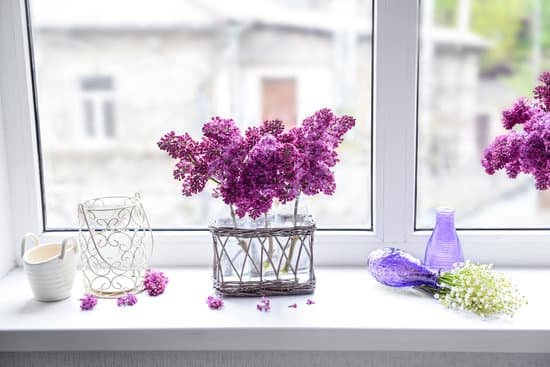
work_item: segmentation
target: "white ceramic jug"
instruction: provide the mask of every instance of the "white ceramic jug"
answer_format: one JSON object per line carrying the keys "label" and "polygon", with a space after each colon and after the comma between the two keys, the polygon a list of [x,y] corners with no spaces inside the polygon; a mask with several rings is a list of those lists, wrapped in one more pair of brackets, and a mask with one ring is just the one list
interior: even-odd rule
{"label": "white ceramic jug", "polygon": [[[78,250],[78,244],[76,238],[73,237],[64,239],[61,243],[40,244],[37,236],[32,233],[24,234],[21,244],[21,254],[25,271],[35,297],[38,301],[58,301],[69,297],[72,289],[76,267],[76,254]],[[27,250],[26,245],[29,240],[33,242],[35,246]]]}

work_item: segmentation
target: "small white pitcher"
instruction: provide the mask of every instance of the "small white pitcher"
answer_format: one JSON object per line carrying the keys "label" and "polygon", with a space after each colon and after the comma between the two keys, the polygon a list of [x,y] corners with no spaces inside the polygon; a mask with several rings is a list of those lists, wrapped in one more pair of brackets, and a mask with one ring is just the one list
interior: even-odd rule
{"label": "small white pitcher", "polygon": [[[58,301],[69,297],[72,289],[76,268],[76,254],[78,250],[78,244],[76,238],[72,237],[64,239],[61,244],[57,243],[40,244],[37,236],[31,232],[23,236],[21,243],[21,254],[25,271],[35,297],[38,301]],[[26,247],[27,240],[31,240],[35,246],[27,250]]]}

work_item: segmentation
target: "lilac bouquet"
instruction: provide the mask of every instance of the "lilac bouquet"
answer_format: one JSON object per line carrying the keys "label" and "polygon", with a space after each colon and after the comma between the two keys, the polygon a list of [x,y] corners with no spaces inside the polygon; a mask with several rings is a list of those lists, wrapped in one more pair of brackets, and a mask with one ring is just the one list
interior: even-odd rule
{"label": "lilac bouquet", "polygon": [[275,200],[283,204],[298,198],[300,194],[311,195],[322,193],[329,195],[333,194],[335,189],[335,179],[332,169],[338,161],[337,147],[342,143],[344,134],[354,126],[355,118],[348,116],[337,116],[329,109],[325,108],[306,118],[301,126],[285,131],[283,122],[278,120],[266,121],[258,127],[249,127],[243,135],[233,120],[215,117],[203,126],[201,141],[194,140],[189,134],[177,135],[172,131],[163,136],[158,143],[159,148],[167,152],[169,156],[177,160],[173,174],[175,179],[181,181],[183,195],[191,196],[204,190],[207,182],[212,181],[216,185],[213,191],[213,197],[219,197],[229,206],[235,223],[235,213],[239,218],[248,215],[255,219],[267,213]]}
{"label": "lilac bouquet", "polygon": [[[504,135],[497,136],[491,145],[486,149],[481,163],[488,174],[492,175],[498,170],[504,169],[510,178],[516,178],[519,173],[530,174],[534,176],[536,189],[543,190],[550,188],[550,72],[542,72],[539,78],[540,84],[534,88],[534,101],[523,98],[518,99],[511,108],[502,112],[502,123],[509,132]],[[517,129],[520,125],[524,129]]]}

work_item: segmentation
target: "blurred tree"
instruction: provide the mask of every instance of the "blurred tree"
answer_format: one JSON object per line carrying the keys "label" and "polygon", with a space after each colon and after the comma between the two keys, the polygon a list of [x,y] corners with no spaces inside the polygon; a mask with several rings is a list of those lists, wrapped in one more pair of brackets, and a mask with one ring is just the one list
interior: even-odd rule
{"label": "blurred tree", "polygon": [[435,0],[434,5],[434,24],[437,25],[447,27],[456,27],[457,23],[457,18],[458,0]]}
{"label": "blurred tree", "polygon": [[543,70],[550,70],[550,0],[541,0],[541,17],[540,15],[542,32],[541,38],[542,48],[542,66]]}
{"label": "blurred tree", "polygon": [[[492,42],[492,46],[482,59],[482,72],[487,77],[495,76],[501,74],[512,74],[525,69],[525,63],[530,61],[533,44],[533,32],[532,27],[534,19],[534,0],[471,0],[471,30]],[[434,0],[434,21],[436,25],[447,27],[457,27],[458,5],[460,0]],[[540,17],[541,23],[541,37],[543,61],[543,68],[548,68],[550,60],[550,0],[539,0],[541,12]]]}
{"label": "blurred tree", "polygon": [[478,0],[472,2],[472,17],[471,22],[472,30],[492,42],[492,46],[482,60],[482,69],[485,74],[512,74],[530,56],[531,40],[530,29],[531,1],[519,0]]}

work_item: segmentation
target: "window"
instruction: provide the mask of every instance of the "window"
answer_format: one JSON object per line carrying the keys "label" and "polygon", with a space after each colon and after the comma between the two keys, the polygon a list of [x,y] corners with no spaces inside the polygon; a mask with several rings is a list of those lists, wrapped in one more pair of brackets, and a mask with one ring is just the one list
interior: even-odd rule
{"label": "window", "polygon": [[483,150],[495,136],[504,132],[500,122],[501,110],[510,107],[519,96],[532,97],[531,91],[540,72],[550,69],[550,24],[547,20],[550,15],[550,3],[538,0],[520,1],[496,1],[466,0],[431,0],[421,2],[422,21],[421,28],[419,95],[417,197],[416,229],[432,228],[434,208],[443,204],[457,208],[457,227],[470,229],[545,228],[550,222],[549,192],[536,192],[531,177],[521,176],[512,182],[505,174],[486,175],[480,165]]}
{"label": "window", "polygon": [[[193,198],[181,198],[179,185],[171,176],[173,161],[156,148],[156,142],[166,131],[189,132],[198,137],[202,125],[215,115],[234,118],[242,129],[267,119],[281,119],[291,128],[321,107],[328,107],[340,114],[346,113],[357,117],[357,126],[340,149],[341,163],[336,168],[338,190],[333,197],[311,197],[309,205],[321,228],[371,229],[371,80],[372,0],[349,1],[344,7],[337,0],[228,2],[193,1],[134,3],[130,9],[120,3],[100,3],[88,0],[74,2],[29,0],[35,64],[36,99],[41,143],[45,228],[51,230],[75,227],[75,204],[88,198],[106,195],[142,192],[153,227],[167,229],[203,228],[220,208],[207,191]],[[60,6],[64,15],[59,17]]]}
{"label": "window", "polygon": [[83,104],[83,113],[84,143],[88,143],[95,140],[102,139],[111,139],[115,137],[116,130],[114,116],[113,85],[112,78],[101,76],[93,76],[91,77],[85,77],[81,79],[81,89]]}
{"label": "window", "polygon": [[[208,193],[192,198],[178,197],[179,185],[171,177],[172,162],[154,146],[158,138],[167,130],[200,132],[200,125],[213,115],[232,116],[244,128],[265,118],[283,118],[289,127],[322,105],[357,117],[358,125],[341,148],[341,163],[337,170],[337,194],[332,197],[316,197],[309,203],[323,231],[316,234],[316,261],[320,264],[363,264],[369,250],[385,245],[403,247],[420,256],[433,226],[433,209],[440,205],[456,206],[460,234],[468,257],[481,261],[519,265],[543,264],[550,257],[549,232],[529,230],[544,228],[550,208],[548,194],[535,191],[527,176],[513,182],[499,175],[487,177],[479,163],[482,150],[499,132],[498,113],[519,95],[528,95],[538,70],[548,70],[548,7],[543,1],[509,1],[507,6],[498,6],[496,1],[462,0],[434,0],[350,1],[320,0],[233,2],[194,1],[135,3],[130,11],[124,2],[104,2],[53,0],[28,2],[32,22],[26,23],[24,2],[0,13],[0,52],[14,56],[3,60],[6,78],[0,78],[9,158],[13,211],[15,232],[42,231],[46,239],[57,239],[76,227],[75,204],[88,197],[141,190],[156,233],[155,261],[164,264],[207,264],[209,239],[203,224],[218,208]],[[40,134],[35,134],[35,120],[39,120]],[[29,25],[33,35],[29,39],[25,26]],[[103,103],[91,103],[96,96]],[[522,254],[515,251],[521,242]]]}

